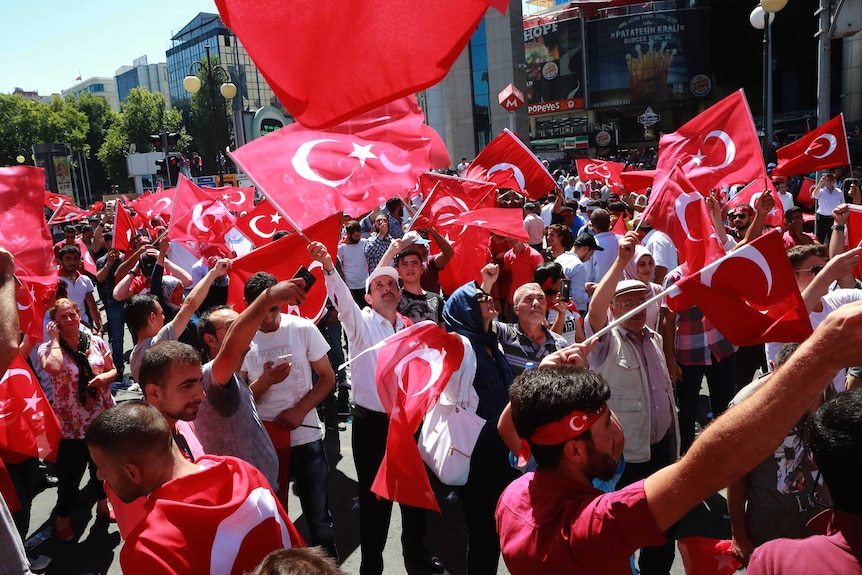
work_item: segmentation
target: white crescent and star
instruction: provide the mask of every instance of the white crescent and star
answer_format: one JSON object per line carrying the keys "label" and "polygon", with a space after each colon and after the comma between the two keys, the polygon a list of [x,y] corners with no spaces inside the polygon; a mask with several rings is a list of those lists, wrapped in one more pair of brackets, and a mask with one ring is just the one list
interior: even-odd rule
{"label": "white crescent and star", "polygon": [[688,193],[682,192],[676,199],[674,203],[676,215],[680,223],[687,238],[693,242],[701,242],[704,238],[695,238],[691,235],[686,216],[686,210],[689,204],[700,201],[703,197],[698,193]]}
{"label": "white crescent and star", "polygon": [[7,412],[5,407],[11,403],[11,398],[6,400],[0,400],[0,419],[3,419],[7,417],[13,413],[11,412]]}
{"label": "white crescent and star", "polygon": [[[308,161],[308,157],[315,146],[319,144],[329,142],[340,143],[339,140],[329,139],[315,139],[300,145],[291,161],[293,168],[299,176],[309,181],[319,183],[327,186],[331,188],[335,188],[349,181],[353,174],[353,171],[347,176],[339,180],[329,180],[324,178],[310,167]],[[355,148],[353,153],[357,153]],[[364,164],[364,160],[359,161]]]}
{"label": "white crescent and star", "polygon": [[[25,377],[33,384],[33,380],[29,371],[21,368],[9,368],[0,380],[0,387],[10,378],[17,375]],[[41,400],[35,392],[33,397],[28,399],[24,398],[27,405],[26,409],[30,408],[36,411],[36,404]],[[5,411],[5,407],[11,400],[4,401],[0,407],[0,420],[12,414]]]}
{"label": "white crescent and star", "polygon": [[497,163],[486,171],[486,180],[494,173],[506,169],[511,169],[516,180],[523,190],[526,188],[526,182],[524,174],[518,166],[508,163]]}
{"label": "white crescent and star", "polygon": [[733,258],[740,258],[749,260],[759,267],[763,273],[767,283],[767,297],[771,292],[773,281],[771,269],[764,255],[759,250],[749,245],[747,245],[742,248],[729,254],[727,258],[720,264],[714,267],[708,267],[701,271],[701,283],[711,288],[711,281],[716,271],[725,263]]}
{"label": "white crescent and star", "polygon": [[[575,415],[569,421],[569,425],[572,430],[576,432],[579,432],[585,429],[586,425],[586,422],[588,418],[586,415],[580,416]],[[580,418],[582,421],[581,425],[576,425],[574,421]]]}
{"label": "white crescent and star", "polygon": [[37,409],[39,402],[41,402],[43,398],[39,396],[38,392],[34,391],[33,396],[29,398],[23,398],[26,404],[24,411],[31,410],[38,413],[38,409]]}
{"label": "white crescent and star", "polygon": [[585,166],[584,170],[586,175],[596,175],[608,180],[611,176],[610,172],[607,166],[590,163]]}
{"label": "white crescent and star", "polygon": [[353,142],[353,151],[346,157],[353,157],[359,159],[361,167],[365,167],[366,160],[371,159],[378,159],[378,157],[370,151],[373,144],[369,144],[365,146],[361,146]]}
{"label": "white crescent and star", "polygon": [[242,190],[238,189],[234,191],[238,194],[238,200],[227,200],[234,205],[240,206],[246,203],[247,199],[245,192]]}
{"label": "white crescent and star", "polygon": [[424,347],[414,349],[407,353],[393,370],[397,377],[399,389],[406,395],[408,395],[403,384],[403,371],[406,364],[415,359],[420,359],[426,362],[430,368],[431,372],[428,382],[424,387],[411,396],[416,397],[425,393],[436,383],[442,372],[446,352],[431,348]]}
{"label": "white crescent and star", "polygon": [[264,215],[256,216],[249,221],[249,228],[257,235],[263,238],[270,238],[276,233],[277,229],[275,227],[271,232],[267,233],[260,230],[257,223],[258,221],[267,217]]}
{"label": "white crescent and star", "polygon": [[408,163],[409,164],[399,165],[394,163],[387,157],[385,153],[382,153],[379,158],[380,162],[385,168],[391,172],[396,173],[404,173],[408,171],[412,168],[412,164]]}
{"label": "white crescent and star", "polygon": [[702,139],[702,146],[709,140],[715,138],[723,142],[725,146],[725,155],[723,163],[714,166],[702,165],[703,160],[706,156],[702,152],[702,147],[699,148],[697,154],[692,155],[690,162],[696,165],[713,170],[719,170],[727,167],[734,161],[736,153],[736,146],[729,134],[721,130],[712,130]]}
{"label": "white crescent and star", "polygon": [[[818,159],[822,159],[832,154],[837,147],[838,142],[835,136],[830,133],[826,133],[813,140],[806,151],[804,155],[810,155],[814,158]],[[824,139],[830,144],[826,152],[820,155],[814,154],[813,153],[809,154],[817,141],[823,139]]]}
{"label": "white crescent and star", "polygon": [[202,217],[203,213],[203,208],[201,203],[199,203],[194,206],[191,219],[191,224],[193,225],[201,231],[206,233],[210,231],[210,227],[203,225]]}

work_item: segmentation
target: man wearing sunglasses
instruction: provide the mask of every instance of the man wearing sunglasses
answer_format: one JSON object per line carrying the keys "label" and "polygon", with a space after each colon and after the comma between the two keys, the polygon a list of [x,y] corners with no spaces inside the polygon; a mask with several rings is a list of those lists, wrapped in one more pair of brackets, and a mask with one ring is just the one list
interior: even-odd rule
{"label": "man wearing sunglasses", "polygon": [[743,240],[749,227],[754,219],[754,210],[750,205],[742,204],[735,207],[728,212],[728,222],[729,228],[728,233],[738,241]]}

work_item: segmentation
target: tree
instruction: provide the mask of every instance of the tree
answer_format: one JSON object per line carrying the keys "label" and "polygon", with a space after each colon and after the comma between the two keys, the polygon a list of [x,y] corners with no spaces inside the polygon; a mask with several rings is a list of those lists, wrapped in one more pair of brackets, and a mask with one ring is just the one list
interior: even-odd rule
{"label": "tree", "polygon": [[87,116],[57,96],[49,103],[42,103],[27,99],[19,95],[0,94],[0,165],[18,165],[17,156],[23,156],[27,163],[32,163],[32,145],[50,142],[66,143],[72,150],[87,150],[86,135],[89,127]]}
{"label": "tree", "polygon": [[106,138],[108,129],[112,123],[116,121],[117,113],[112,111],[106,99],[85,92],[76,99],[71,96],[67,96],[67,102],[87,116],[89,127],[86,138],[86,144],[88,148],[87,159],[87,167],[91,188],[98,194],[109,193],[110,187],[107,170],[102,162],[97,159],[98,154]]}
{"label": "tree", "polygon": [[129,93],[120,113],[114,120],[107,131],[104,142],[98,154],[99,160],[104,164],[109,176],[113,182],[119,185],[122,190],[129,190],[131,186],[126,165],[126,156],[132,143],[138,153],[155,151],[149,140],[149,135],[161,133],[163,127],[169,132],[177,132],[181,134],[177,149],[184,152],[188,147],[190,139],[182,125],[182,116],[178,110],[166,110],[164,96],[160,93],[153,93],[143,88],[134,88]]}
{"label": "tree", "polygon": [[[217,55],[211,55],[208,65],[205,58],[200,61],[201,65],[196,75],[201,81],[201,88],[191,97],[191,111],[193,146],[203,158],[205,172],[216,173],[216,157],[219,150],[232,145],[231,123],[229,113],[230,101],[225,99],[220,92],[221,85],[228,80],[215,68],[219,63]],[[206,71],[206,65],[215,71],[215,81],[211,87]],[[213,126],[215,122],[215,129],[215,136]],[[207,165],[213,168],[208,170]]]}

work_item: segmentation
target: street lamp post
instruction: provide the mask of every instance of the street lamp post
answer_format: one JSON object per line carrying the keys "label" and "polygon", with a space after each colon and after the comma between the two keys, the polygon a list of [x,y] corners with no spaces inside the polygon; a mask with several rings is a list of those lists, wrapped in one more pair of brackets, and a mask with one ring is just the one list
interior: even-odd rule
{"label": "street lamp post", "polygon": [[222,187],[224,167],[218,155],[223,151],[220,144],[216,117],[219,111],[216,104],[215,81],[222,81],[220,92],[226,102],[236,96],[237,88],[231,81],[230,75],[225,68],[218,64],[213,64],[210,58],[210,46],[206,43],[205,48],[206,56],[205,63],[195,62],[190,66],[189,73],[183,80],[183,86],[186,91],[193,94],[198,92],[201,87],[201,81],[197,74],[202,69],[208,82],[210,95],[213,135],[217,150],[216,162],[218,171],[218,185]]}
{"label": "street lamp post", "polygon": [[750,23],[756,29],[764,29],[763,44],[763,85],[762,114],[763,128],[762,151],[764,162],[768,161],[768,150],[772,143],[773,125],[772,68],[772,48],[771,25],[777,12],[786,6],[788,0],[761,0],[761,3],[750,13]]}

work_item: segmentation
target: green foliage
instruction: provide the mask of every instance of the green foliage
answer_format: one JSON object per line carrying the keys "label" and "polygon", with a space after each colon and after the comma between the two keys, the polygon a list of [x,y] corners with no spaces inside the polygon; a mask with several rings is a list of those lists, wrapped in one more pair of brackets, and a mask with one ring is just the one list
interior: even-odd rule
{"label": "green foliage", "polygon": [[27,99],[20,95],[0,94],[0,165],[17,165],[17,156],[24,156],[31,165],[32,145],[50,142],[66,143],[72,150],[88,150],[87,139],[89,127],[87,116],[83,112],[56,96],[50,103],[42,103]]}
{"label": "green foliage", "polygon": [[[205,170],[215,172],[216,156],[219,149],[223,150],[232,144],[232,139],[230,113],[230,101],[225,99],[220,92],[221,85],[228,80],[223,73],[215,68],[219,63],[217,56],[211,54],[208,66],[214,70],[214,81],[212,85],[207,77],[206,69],[207,63],[205,58],[201,60],[201,66],[196,75],[201,81],[201,89],[191,97],[190,113],[193,138],[192,149],[197,151],[203,158]],[[213,167],[212,171],[206,168]],[[213,111],[215,107],[215,116]]]}
{"label": "green foliage", "polygon": [[91,188],[97,195],[110,192],[110,184],[107,172],[103,163],[96,158],[105,140],[108,129],[112,123],[116,121],[117,113],[112,111],[106,99],[89,93],[83,93],[76,99],[71,96],[67,96],[67,103],[82,112],[87,116],[89,126],[86,138],[86,145],[88,149],[87,158],[87,169]]}

